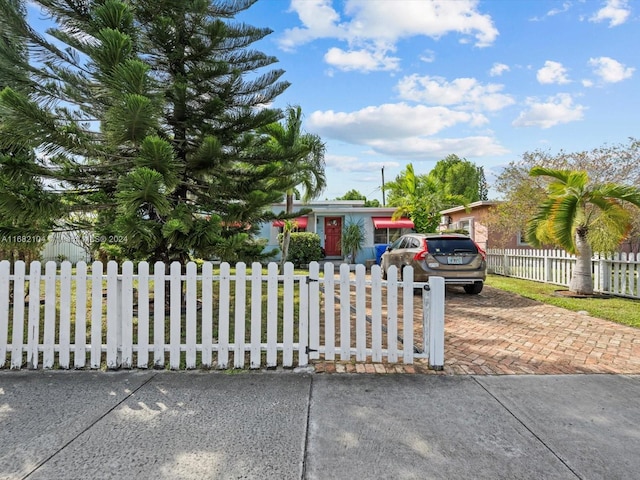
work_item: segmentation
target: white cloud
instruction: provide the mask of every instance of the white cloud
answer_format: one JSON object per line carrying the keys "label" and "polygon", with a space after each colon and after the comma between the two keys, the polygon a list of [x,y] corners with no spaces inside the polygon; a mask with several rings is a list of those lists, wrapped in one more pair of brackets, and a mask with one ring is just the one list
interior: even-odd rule
{"label": "white cloud", "polygon": [[508,65],[501,63],[494,63],[490,71],[489,72],[490,76],[500,76],[504,73],[510,71],[510,67]]}
{"label": "white cloud", "polygon": [[570,9],[572,5],[571,2],[564,2],[561,8],[555,8],[548,11],[542,18],[538,17],[535,17],[530,20],[533,21],[539,21],[544,20],[544,17],[550,17],[558,15],[566,12]]}
{"label": "white cloud", "polygon": [[549,16],[554,16],[565,12],[569,10],[571,6],[571,2],[564,2],[561,8],[555,8],[548,11],[546,15]]}
{"label": "white cloud", "polygon": [[419,76],[415,74],[403,78],[398,83],[397,88],[402,99],[431,104],[449,106],[456,105],[463,109],[471,109],[477,111],[495,111],[500,110],[514,103],[514,99],[509,95],[501,93],[504,86],[499,84],[489,84],[483,85],[473,78],[458,78],[448,83],[443,77]]}
{"label": "white cloud", "polygon": [[309,130],[322,136],[351,144],[368,146],[376,153],[402,158],[424,158],[440,155],[440,159],[455,150],[458,154],[471,156],[500,155],[508,152],[491,136],[477,136],[443,139],[432,137],[444,130],[459,125],[474,127],[485,125],[487,121],[486,117],[476,113],[456,111],[444,107],[410,106],[403,103],[368,107],[354,112],[315,111],[308,118],[307,125]]}
{"label": "white cloud", "polygon": [[[463,41],[471,37],[475,39],[475,47],[485,47],[493,44],[498,34],[491,17],[478,11],[479,0],[463,0],[455,1],[445,0],[398,2],[394,1],[345,0],[342,17],[334,8],[334,0],[291,0],[291,11],[297,13],[302,26],[286,30],[279,40],[280,48],[293,51],[297,46],[322,38],[331,38],[346,42],[350,47],[344,53],[368,51],[373,58],[384,58],[387,51],[395,51],[395,45],[399,40],[416,36],[424,36],[437,39],[449,33],[457,33],[462,35]],[[354,63],[347,62],[342,65],[359,66],[358,60]],[[380,63],[373,62],[374,68],[380,69]],[[341,61],[346,61],[343,54]]]}
{"label": "white cloud", "polygon": [[379,161],[371,162],[361,160],[358,156],[325,155],[325,162],[327,166],[341,172],[347,173],[351,172],[364,173],[369,173],[373,170],[379,171],[383,167],[392,168],[396,168],[400,166],[400,162],[388,161],[383,162]]}
{"label": "white cloud", "polygon": [[414,137],[403,140],[396,140],[378,141],[372,147],[381,154],[412,159],[417,161],[441,159],[454,152],[458,155],[464,157],[474,157],[497,156],[509,153],[509,151],[497,142],[495,138],[484,136],[472,136],[457,138],[428,138]]}
{"label": "white cloud", "polygon": [[345,51],[339,48],[333,47],[326,53],[324,58],[327,63],[340,70],[349,71],[353,70],[366,72],[373,71],[390,71],[399,69],[399,58],[387,56],[383,50],[369,50],[365,49]]}
{"label": "white cloud", "polygon": [[596,58],[591,58],[588,63],[588,65],[594,68],[594,73],[601,78],[602,81],[606,83],[616,83],[631,77],[635,69],[631,67],[627,67],[621,63],[609,57],[600,57]]}
{"label": "white cloud", "polygon": [[604,7],[597,11],[589,20],[595,22],[609,21],[609,27],[618,26],[626,22],[630,15],[631,11],[628,5],[628,0],[607,0]]}
{"label": "white cloud", "polygon": [[537,73],[537,79],[540,84],[562,84],[571,83],[567,76],[567,71],[561,63],[553,61],[546,61],[544,65]]}
{"label": "white cloud", "polygon": [[487,118],[479,114],[452,110],[444,107],[410,106],[403,103],[367,107],[351,113],[328,111],[317,111],[312,113],[308,121],[309,129],[319,134],[351,143],[370,145],[375,140],[387,138],[406,138],[414,136],[434,135],[445,129],[460,124],[468,124],[474,126],[480,126],[487,123]]}
{"label": "white cloud", "polygon": [[436,55],[434,51],[430,50],[425,50],[421,56],[420,54],[420,60],[426,63],[431,63],[435,61]]}
{"label": "white cloud", "polygon": [[296,12],[304,27],[288,29],[285,33],[279,40],[280,47],[285,50],[294,50],[298,45],[303,44],[318,38],[332,37],[343,38],[346,32],[337,23],[339,20],[339,14],[332,8],[332,0],[291,0],[290,11]]}
{"label": "white cloud", "polygon": [[549,98],[545,102],[541,102],[534,98],[527,99],[528,108],[520,114],[518,118],[511,124],[516,127],[539,127],[545,129],[552,127],[556,125],[580,120],[583,118],[585,107],[578,104],[574,105],[572,97],[567,94],[560,94]]}

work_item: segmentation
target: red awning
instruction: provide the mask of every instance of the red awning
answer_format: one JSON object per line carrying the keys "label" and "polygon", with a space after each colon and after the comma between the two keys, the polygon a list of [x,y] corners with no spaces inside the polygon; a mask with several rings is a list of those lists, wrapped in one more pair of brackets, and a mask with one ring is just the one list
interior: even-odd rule
{"label": "red awning", "polygon": [[[298,217],[293,220],[297,223],[297,228],[304,229],[306,229],[308,220],[308,217],[304,216],[302,217]],[[275,227],[283,227],[284,225],[284,220],[276,220],[271,224]]]}
{"label": "red awning", "polygon": [[401,218],[397,220],[392,220],[391,217],[372,217],[373,224],[376,229],[391,228],[400,228],[413,229],[414,225],[413,221],[408,218]]}

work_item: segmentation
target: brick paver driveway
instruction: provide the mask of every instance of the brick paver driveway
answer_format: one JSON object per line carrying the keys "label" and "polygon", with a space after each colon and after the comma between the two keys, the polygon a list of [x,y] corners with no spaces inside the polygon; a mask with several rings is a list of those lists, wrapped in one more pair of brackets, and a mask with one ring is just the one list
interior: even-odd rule
{"label": "brick paver driveway", "polygon": [[486,287],[479,296],[466,295],[461,289],[448,288],[446,295],[445,328],[445,373],[503,374],[620,373],[640,373],[640,330],[557,307],[544,304],[493,288]]}
{"label": "brick paver driveway", "polygon": [[[443,372],[430,371],[425,360],[418,360],[412,365],[354,364],[350,362],[316,362],[316,371],[361,372],[365,373],[406,372],[458,374],[544,374],[601,373],[640,374],[640,329],[626,326],[548,305],[487,286],[480,295],[467,295],[460,287],[447,287],[445,313],[445,364]],[[422,328],[422,308],[416,308],[415,328],[418,335]],[[416,306],[421,305],[421,297],[416,295]],[[414,344],[421,344],[418,336]]]}

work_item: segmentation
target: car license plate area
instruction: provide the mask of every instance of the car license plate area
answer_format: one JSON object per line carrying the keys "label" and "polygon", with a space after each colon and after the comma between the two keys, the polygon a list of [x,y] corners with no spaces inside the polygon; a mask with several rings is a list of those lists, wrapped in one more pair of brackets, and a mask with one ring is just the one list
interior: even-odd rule
{"label": "car license plate area", "polygon": [[447,264],[452,265],[462,265],[463,263],[463,257],[456,256],[452,256],[447,258]]}

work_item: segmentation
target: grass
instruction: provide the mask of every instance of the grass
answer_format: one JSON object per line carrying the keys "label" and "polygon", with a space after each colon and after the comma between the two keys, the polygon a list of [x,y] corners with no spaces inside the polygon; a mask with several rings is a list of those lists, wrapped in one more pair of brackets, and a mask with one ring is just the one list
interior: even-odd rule
{"label": "grass", "polygon": [[618,323],[640,328],[640,300],[617,297],[603,298],[567,298],[555,296],[554,291],[564,288],[557,285],[537,282],[495,275],[488,275],[486,285],[523,296],[528,298],[574,311],[586,311],[591,316],[608,320]]}

